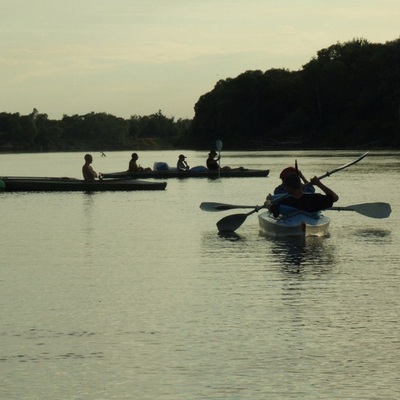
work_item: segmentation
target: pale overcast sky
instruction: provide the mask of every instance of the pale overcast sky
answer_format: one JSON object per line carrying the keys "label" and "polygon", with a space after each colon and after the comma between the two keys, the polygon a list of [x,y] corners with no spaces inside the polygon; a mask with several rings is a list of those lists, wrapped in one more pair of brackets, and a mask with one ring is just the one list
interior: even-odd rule
{"label": "pale overcast sky", "polygon": [[294,71],[300,69],[320,50],[338,42],[342,43],[357,38],[364,38],[371,42],[383,43],[400,38],[400,0],[152,0],[0,0],[0,112],[17,112],[28,115],[35,108],[55,119],[60,119],[63,115],[84,114],[91,112],[104,112],[125,118],[135,115],[143,116],[162,111],[163,115],[176,118],[193,118],[194,106],[200,96],[212,90],[217,80],[232,78],[248,70],[267,70],[273,68],[287,68]]}

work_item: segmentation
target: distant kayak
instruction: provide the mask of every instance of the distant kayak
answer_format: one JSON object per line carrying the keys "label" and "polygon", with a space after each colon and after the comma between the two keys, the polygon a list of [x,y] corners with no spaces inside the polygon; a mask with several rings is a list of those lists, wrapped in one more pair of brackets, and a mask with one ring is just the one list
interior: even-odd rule
{"label": "distant kayak", "polygon": [[41,191],[46,192],[89,191],[132,191],[155,190],[165,190],[167,182],[151,182],[132,179],[123,179],[103,180],[87,181],[73,178],[41,177],[0,177],[0,181],[3,182],[2,187],[5,192],[37,192]]}
{"label": "distant kayak", "polygon": [[209,178],[214,179],[219,177],[224,178],[230,178],[265,177],[269,175],[270,170],[263,170],[239,168],[236,169],[216,171],[211,171],[205,168],[199,169],[195,167],[193,169],[185,171],[178,171],[177,169],[157,170],[149,171],[145,170],[141,171],[125,171],[110,173],[102,173],[103,178],[137,178],[142,179],[153,178],[157,179],[180,178]]}

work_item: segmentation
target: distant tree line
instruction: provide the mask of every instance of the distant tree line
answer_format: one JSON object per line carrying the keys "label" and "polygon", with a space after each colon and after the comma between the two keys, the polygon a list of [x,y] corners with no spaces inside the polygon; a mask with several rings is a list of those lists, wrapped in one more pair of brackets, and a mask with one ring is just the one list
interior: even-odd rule
{"label": "distant tree line", "polygon": [[63,116],[62,120],[50,120],[46,114],[41,114],[35,108],[30,115],[21,115],[17,113],[0,113],[0,151],[68,151],[91,150],[114,150],[158,148],[162,149],[180,147],[181,137],[187,134],[192,120],[188,120],[169,118],[163,115],[161,111],[148,116],[133,116],[128,120],[104,113],[92,113],[81,115]]}
{"label": "distant tree line", "polygon": [[200,97],[195,106],[195,114],[191,127],[189,142],[196,148],[220,139],[230,148],[278,148],[283,145],[300,146],[304,148],[319,148],[323,147],[350,148],[357,146],[372,145],[387,147],[400,147],[400,39],[382,44],[372,44],[362,39],[356,39],[343,44],[339,43],[317,52],[317,56],[305,65],[300,71],[291,72],[285,69],[272,69],[265,72],[259,71],[248,71],[233,79],[220,80],[212,91]]}
{"label": "distant tree line", "polygon": [[50,120],[46,114],[41,114],[35,108],[30,115],[0,113],[0,151],[47,151],[157,149],[179,148],[208,149],[219,139],[223,141],[225,149],[278,149],[284,147],[317,148],[344,148],[367,147],[400,148],[400,39],[380,44],[370,43],[362,38],[343,43],[339,43],[318,51],[316,56],[298,71],[278,69],[247,71],[237,77],[218,81],[212,91],[201,96],[195,106],[194,120],[168,118],[160,112],[147,116],[133,116],[128,120],[104,113],[91,113],[84,115],[63,116],[62,120]]}

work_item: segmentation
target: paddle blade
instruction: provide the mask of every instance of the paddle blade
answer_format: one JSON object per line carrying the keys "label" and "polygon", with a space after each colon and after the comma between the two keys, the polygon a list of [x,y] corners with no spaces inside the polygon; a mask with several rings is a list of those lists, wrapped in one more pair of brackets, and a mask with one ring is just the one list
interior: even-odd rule
{"label": "paddle blade", "polygon": [[219,153],[221,151],[223,146],[223,142],[221,140],[217,140],[216,143],[216,148]]}
{"label": "paddle blade", "polygon": [[249,214],[233,214],[235,215],[230,215],[223,218],[219,221],[216,223],[219,232],[233,232],[239,228],[244,222]]}
{"label": "paddle blade", "polygon": [[233,209],[243,209],[253,208],[257,207],[253,205],[252,206],[242,205],[234,205],[221,203],[211,202],[204,202],[200,204],[200,208],[204,211],[212,212],[225,211]]}
{"label": "paddle blade", "polygon": [[351,208],[359,214],[373,218],[387,218],[390,216],[391,212],[391,208],[390,204],[382,202],[378,202],[374,203],[370,203],[360,204],[349,206],[349,208]]}
{"label": "paddle blade", "polygon": [[369,203],[357,204],[345,207],[333,207],[329,210],[346,211],[354,211],[362,215],[373,218],[386,218],[390,216],[391,212],[391,208],[390,204],[382,202],[377,202],[373,203]]}

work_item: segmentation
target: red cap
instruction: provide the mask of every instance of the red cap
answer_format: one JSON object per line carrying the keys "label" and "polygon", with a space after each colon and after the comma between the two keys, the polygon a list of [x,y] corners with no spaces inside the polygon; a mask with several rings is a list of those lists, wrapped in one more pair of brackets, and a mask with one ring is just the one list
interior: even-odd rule
{"label": "red cap", "polygon": [[296,171],[296,169],[292,167],[288,167],[284,169],[283,169],[280,174],[280,179],[284,180],[285,178],[286,177],[293,174],[297,174]]}

